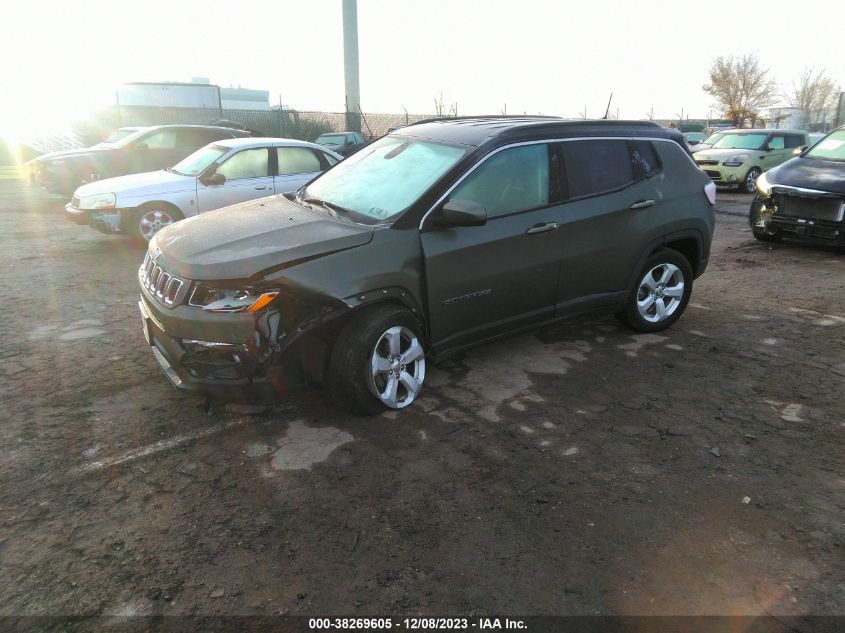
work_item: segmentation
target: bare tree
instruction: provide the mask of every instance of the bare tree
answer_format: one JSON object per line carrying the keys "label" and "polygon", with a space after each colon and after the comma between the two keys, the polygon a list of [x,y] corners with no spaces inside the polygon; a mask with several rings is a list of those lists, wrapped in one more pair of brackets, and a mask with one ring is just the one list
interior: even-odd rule
{"label": "bare tree", "polygon": [[778,99],[778,87],[776,82],[769,78],[769,71],[761,65],[756,53],[750,53],[738,58],[720,56],[712,63],[708,71],[710,82],[703,86],[703,90],[713,97],[726,118],[730,119],[738,127],[743,127],[747,122],[756,123],[762,109],[773,104]]}
{"label": "bare tree", "polygon": [[815,71],[806,67],[792,85],[792,90],[783,96],[790,106],[803,109],[807,112],[810,125],[824,123],[827,111],[835,108],[838,100],[839,87],[831,78],[827,77],[825,68]]}

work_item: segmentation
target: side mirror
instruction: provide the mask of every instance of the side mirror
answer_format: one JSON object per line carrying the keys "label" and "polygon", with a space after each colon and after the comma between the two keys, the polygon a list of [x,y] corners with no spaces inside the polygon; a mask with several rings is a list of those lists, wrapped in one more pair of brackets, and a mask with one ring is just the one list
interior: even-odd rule
{"label": "side mirror", "polygon": [[466,200],[449,200],[442,208],[442,218],[449,224],[456,226],[481,226],[486,224],[487,216],[485,208],[478,203]]}
{"label": "side mirror", "polygon": [[142,143],[137,143],[134,147],[135,150],[141,152],[148,151],[149,147],[146,143],[140,142]]}
{"label": "side mirror", "polygon": [[204,175],[200,178],[200,182],[204,185],[209,186],[216,186],[223,185],[226,181],[225,176],[221,173],[213,173]]}

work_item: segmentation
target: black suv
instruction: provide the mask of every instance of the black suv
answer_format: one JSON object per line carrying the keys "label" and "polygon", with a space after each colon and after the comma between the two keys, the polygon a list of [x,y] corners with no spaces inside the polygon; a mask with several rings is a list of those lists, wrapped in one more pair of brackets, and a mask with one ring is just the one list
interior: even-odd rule
{"label": "black suv", "polygon": [[564,317],[595,310],[617,312],[636,331],[651,332],[666,328],[681,316],[690,297],[693,281],[707,266],[714,223],[715,187],[691,159],[681,134],[650,123],[490,117],[425,121],[404,127],[344,160],[295,193],[224,208],[165,228],[154,237],[139,272],[144,333],[160,366],[177,387],[209,393],[281,392],[302,378],[323,382],[329,395],[348,409],[364,413],[410,405],[425,382],[426,360],[439,360],[467,346]]}
{"label": "black suv", "polygon": [[81,185],[92,181],[115,176],[154,171],[172,166],[198,149],[217,140],[251,136],[249,131],[215,126],[187,125],[162,125],[143,128],[112,143],[101,143],[93,147],[47,154],[34,159],[30,164],[30,178],[49,192],[70,196]]}
{"label": "black suv", "polygon": [[757,194],[750,207],[749,222],[754,235],[758,240],[771,242],[779,241],[784,237],[815,241],[845,247],[845,125],[829,134],[796,157],[760,175],[756,181]]}

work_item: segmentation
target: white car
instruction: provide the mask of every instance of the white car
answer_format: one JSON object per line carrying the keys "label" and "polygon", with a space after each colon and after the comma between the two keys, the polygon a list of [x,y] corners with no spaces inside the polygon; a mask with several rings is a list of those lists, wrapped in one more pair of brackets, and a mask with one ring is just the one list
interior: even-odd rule
{"label": "white car", "polygon": [[126,233],[148,241],[162,228],[184,218],[249,200],[294,191],[342,159],[341,155],[315,144],[289,139],[257,138],[234,138],[214,142],[198,150],[169,169],[110,178],[83,185],[76,190],[70,203],[65,207],[66,217],[80,224],[87,224],[104,233]]}

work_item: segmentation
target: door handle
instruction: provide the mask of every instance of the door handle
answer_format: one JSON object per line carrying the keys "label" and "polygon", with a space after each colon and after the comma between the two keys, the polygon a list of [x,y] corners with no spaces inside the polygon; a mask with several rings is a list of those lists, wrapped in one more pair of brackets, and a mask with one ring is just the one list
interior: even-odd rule
{"label": "door handle", "polygon": [[255,188],[255,190],[264,190],[267,188],[266,185],[256,185]]}
{"label": "door handle", "polygon": [[630,205],[629,209],[637,209],[646,208],[651,206],[655,204],[655,201],[651,199],[647,200],[641,200],[637,201]]}
{"label": "door handle", "polygon": [[559,227],[559,223],[553,222],[552,223],[548,223],[536,225],[530,228],[526,232],[526,234],[530,235],[543,233],[553,231]]}

